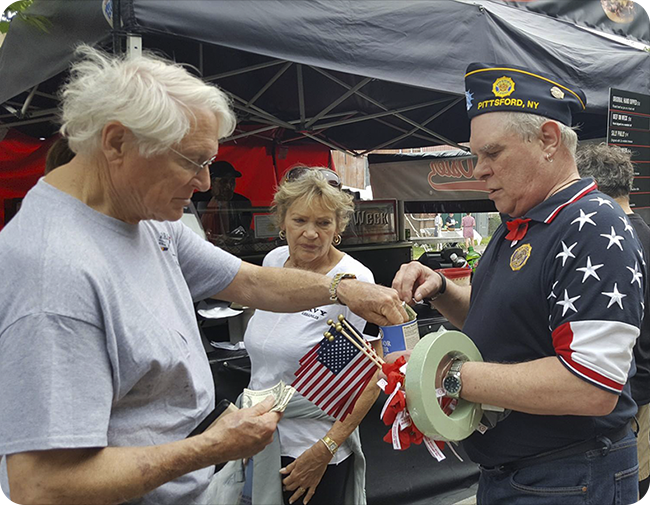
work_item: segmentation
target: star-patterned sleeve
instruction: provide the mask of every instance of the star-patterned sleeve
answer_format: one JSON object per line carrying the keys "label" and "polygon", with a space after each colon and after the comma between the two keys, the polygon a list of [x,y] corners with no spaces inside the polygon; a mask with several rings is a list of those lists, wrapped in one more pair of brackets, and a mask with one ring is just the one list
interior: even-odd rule
{"label": "star-patterned sleeve", "polygon": [[549,258],[548,284],[549,323],[556,355],[572,373],[608,391],[620,394],[627,380],[635,344],[643,315],[644,263],[641,246],[629,221],[617,204],[602,195],[592,193],[564,210],[565,230],[558,244],[554,258]]}

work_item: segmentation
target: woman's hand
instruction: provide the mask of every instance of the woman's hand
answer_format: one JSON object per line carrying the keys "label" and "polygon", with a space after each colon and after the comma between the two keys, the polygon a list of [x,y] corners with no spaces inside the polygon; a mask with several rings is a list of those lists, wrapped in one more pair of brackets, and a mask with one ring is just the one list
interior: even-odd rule
{"label": "woman's hand", "polygon": [[295,491],[288,502],[292,503],[297,500],[305,493],[303,503],[306,505],[311,499],[327,468],[327,467],[333,456],[324,444],[319,440],[314,445],[304,452],[294,461],[285,468],[280,469],[280,473],[287,476],[283,479],[283,487],[289,491]]}

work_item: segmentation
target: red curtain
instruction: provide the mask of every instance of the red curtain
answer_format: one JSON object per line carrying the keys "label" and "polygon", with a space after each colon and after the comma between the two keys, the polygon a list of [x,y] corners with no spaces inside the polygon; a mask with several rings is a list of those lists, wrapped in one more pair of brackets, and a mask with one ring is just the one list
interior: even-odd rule
{"label": "red curtain", "polygon": [[254,207],[262,207],[270,205],[276,182],[272,156],[265,146],[253,146],[223,145],[219,148],[218,160],[225,160],[232,164],[234,168],[242,174],[241,178],[236,179],[235,192],[243,195],[250,199]]}
{"label": "red curtain", "polygon": [[334,168],[330,151],[326,146],[316,145],[298,145],[289,147],[275,146],[275,165],[271,146],[257,146],[225,145],[220,147],[218,159],[230,162],[236,170],[242,173],[242,177],[237,179],[236,192],[242,194],[251,200],[253,206],[270,206],[277,184],[288,170],[298,164]]}
{"label": "red curtain", "polygon": [[298,164],[301,164],[314,167],[326,167],[335,170],[334,164],[332,158],[329,148],[320,144],[314,144],[310,145],[301,145],[289,147],[279,145],[276,149],[277,180],[279,181],[289,169]]}
{"label": "red curtain", "polygon": [[44,141],[27,136],[10,128],[5,137],[0,143],[0,230],[4,225],[4,218],[5,200],[24,197],[27,192],[38,180],[44,173],[46,155],[52,143],[56,140],[56,136]]}
{"label": "red curtain", "polygon": [[[273,146],[269,144],[255,145],[252,140],[235,144],[228,144],[220,146],[218,159],[229,161],[243,176],[237,180],[236,192],[244,195],[250,199],[253,206],[270,206],[276,186],[286,171],[297,164],[334,168],[330,151],[326,146],[318,145]],[[57,136],[43,141],[24,135],[17,131],[10,129],[5,137],[0,143],[0,230],[4,224],[4,199],[22,198],[43,174],[47,152]]]}

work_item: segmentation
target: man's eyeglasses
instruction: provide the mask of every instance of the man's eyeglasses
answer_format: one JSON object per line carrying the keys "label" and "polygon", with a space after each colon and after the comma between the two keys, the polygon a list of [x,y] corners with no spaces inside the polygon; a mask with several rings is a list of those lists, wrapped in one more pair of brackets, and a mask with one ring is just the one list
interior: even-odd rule
{"label": "man's eyeglasses", "polygon": [[196,168],[193,174],[195,176],[199,174],[203,169],[210,166],[215,160],[217,156],[216,154],[209,159],[201,163],[198,163],[189,158],[178,151],[172,148],[170,150],[184,159],[196,167]]}
{"label": "man's eyeglasses", "polygon": [[306,173],[310,171],[317,171],[326,181],[330,185],[336,188],[341,188],[341,181],[339,175],[333,170],[326,168],[320,168],[318,167],[314,168],[299,166],[291,169],[284,175],[284,180],[289,182],[294,181],[302,177]]}

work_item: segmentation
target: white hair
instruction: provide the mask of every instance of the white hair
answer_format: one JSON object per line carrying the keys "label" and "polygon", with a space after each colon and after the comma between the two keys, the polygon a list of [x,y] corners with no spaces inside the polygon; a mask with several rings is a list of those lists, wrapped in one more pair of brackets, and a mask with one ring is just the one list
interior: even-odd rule
{"label": "white hair", "polygon": [[189,131],[197,113],[204,111],[213,113],[217,119],[219,138],[227,137],[234,131],[236,120],[230,100],[224,92],[194,76],[181,66],[149,53],[136,57],[112,56],[86,45],[80,45],[76,51],[82,58],[71,67],[70,77],[61,90],[61,134],[68,139],[71,150],[77,153],[90,153],[98,149],[103,127],[110,121],[118,121],[130,130],[135,137],[140,154],[147,157],[162,153],[182,140]]}
{"label": "white hair", "polygon": [[507,130],[519,134],[523,140],[529,141],[540,136],[541,126],[547,121],[553,121],[559,126],[561,134],[561,142],[567,149],[574,158],[578,140],[577,132],[572,128],[552,119],[542,116],[534,114],[515,112],[502,112],[505,121]]}

